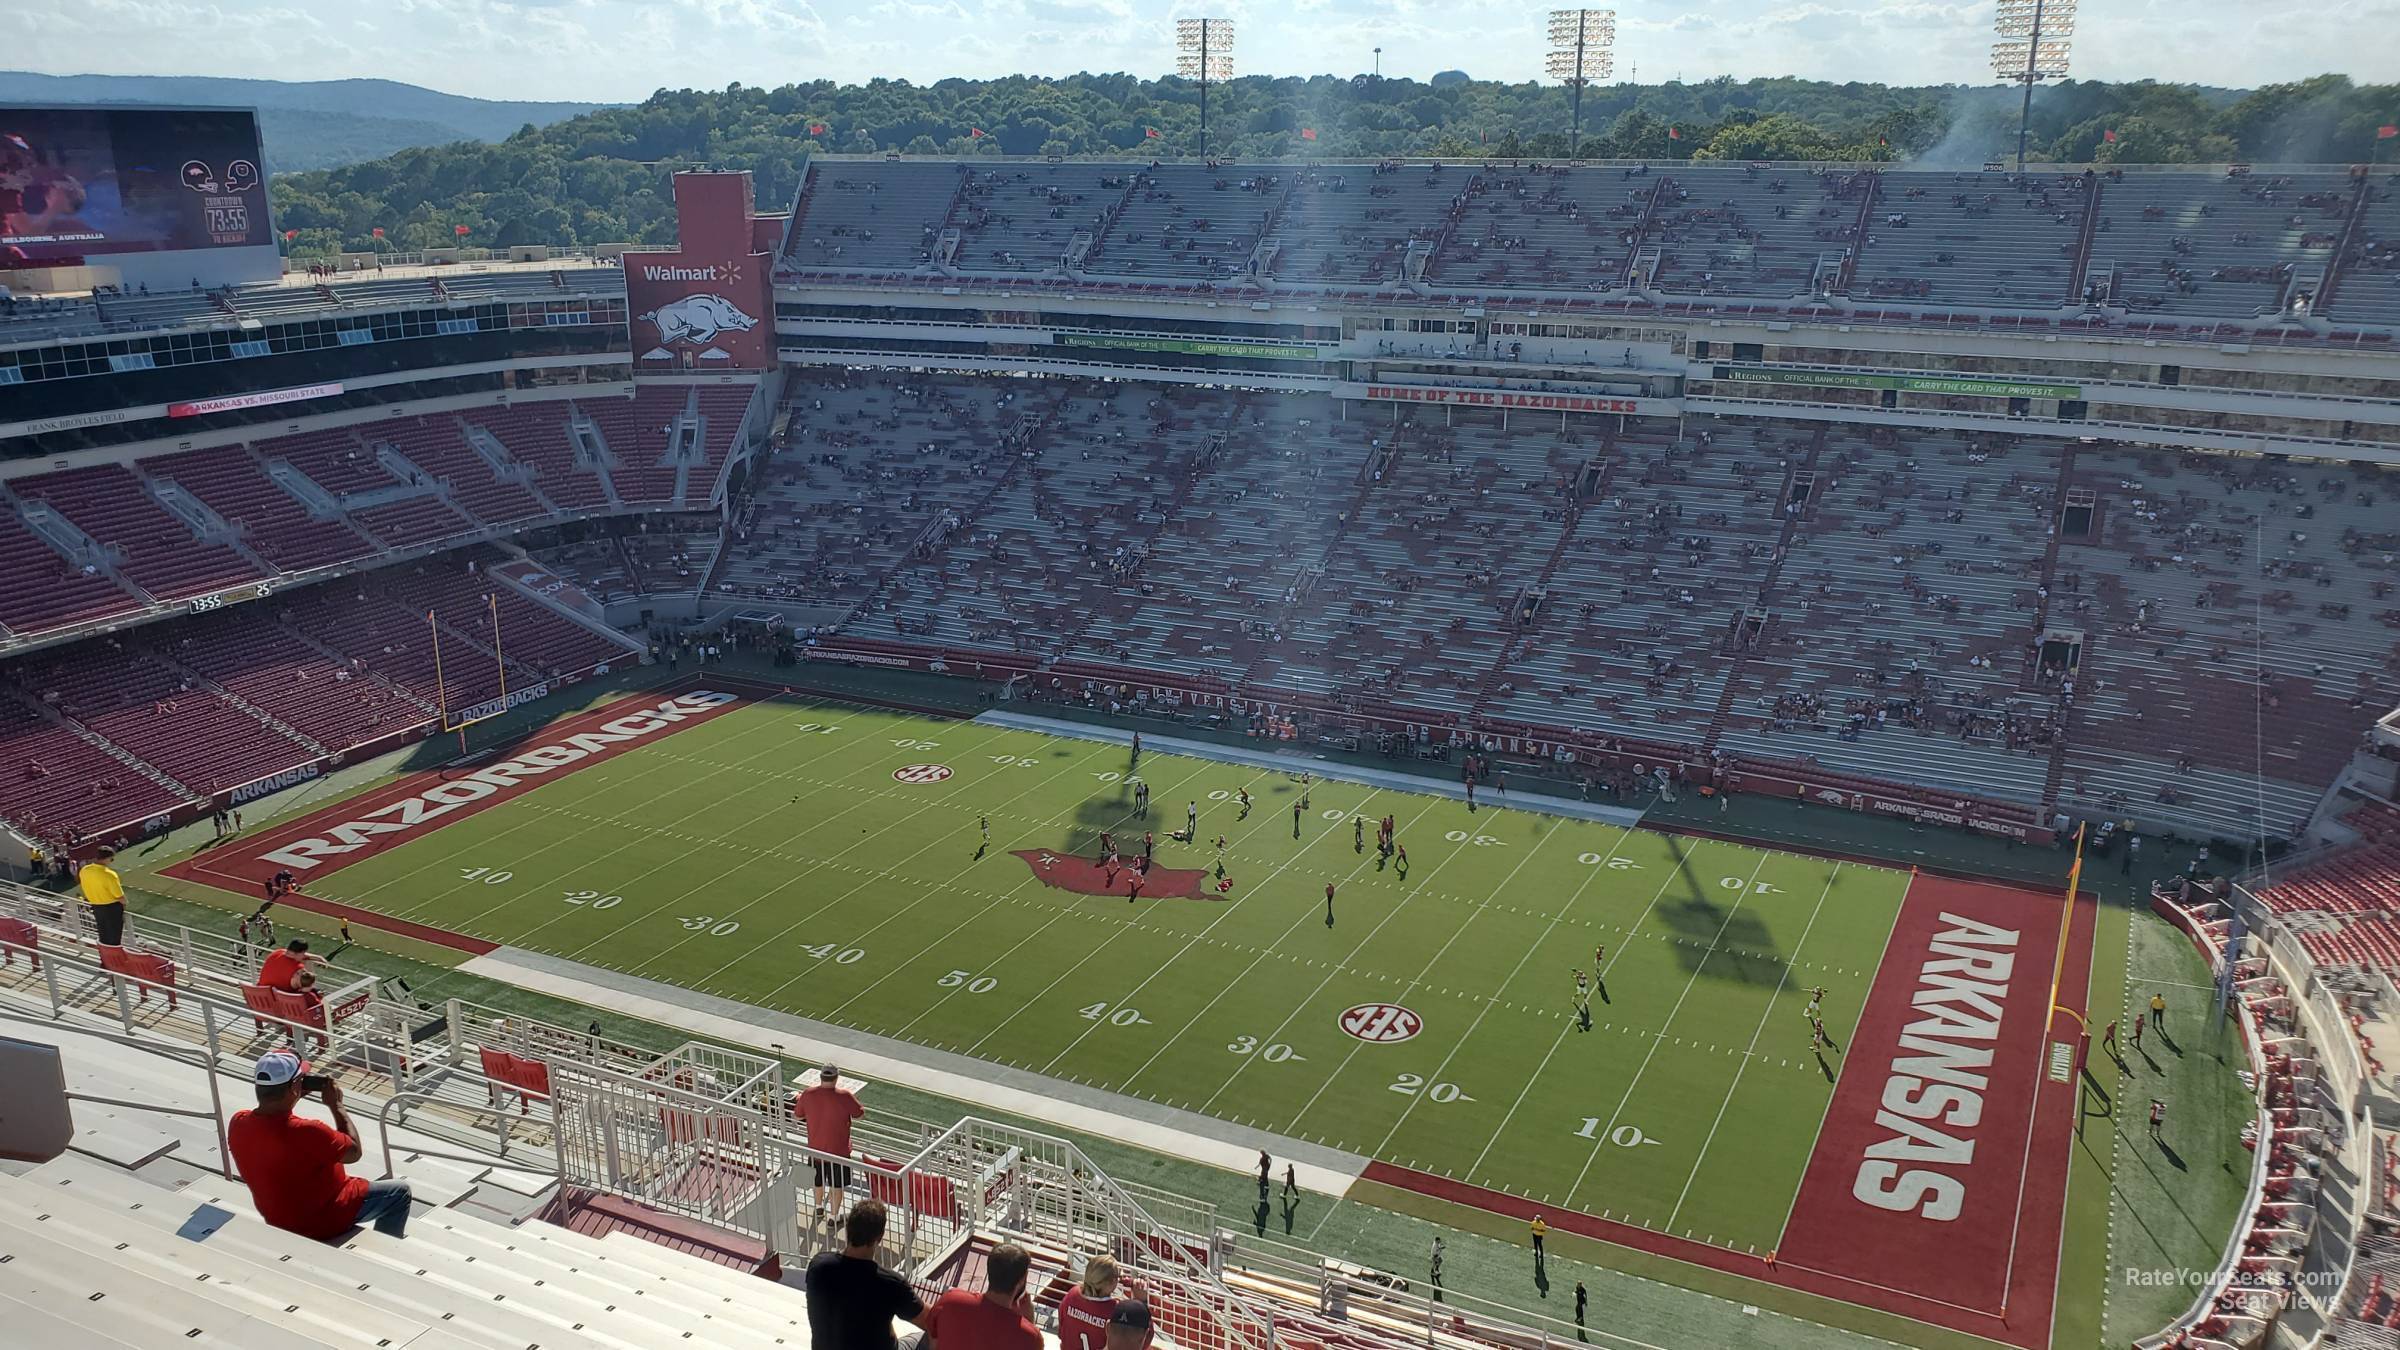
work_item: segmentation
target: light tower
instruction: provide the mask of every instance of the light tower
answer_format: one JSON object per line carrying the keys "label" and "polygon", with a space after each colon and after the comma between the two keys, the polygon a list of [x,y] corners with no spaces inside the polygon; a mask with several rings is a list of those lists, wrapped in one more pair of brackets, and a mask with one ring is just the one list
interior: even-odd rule
{"label": "light tower", "polygon": [[1613,10],[1576,9],[1550,11],[1548,32],[1549,42],[1545,74],[1571,88],[1571,113],[1570,158],[1575,156],[1580,136],[1580,103],[1585,84],[1610,79],[1613,74],[1613,47],[1616,15]]}
{"label": "light tower", "polygon": [[1995,75],[2004,82],[2020,82],[2024,87],[2016,165],[2019,174],[2023,173],[2026,161],[2031,99],[2034,85],[2044,79],[2064,78],[2068,71],[2078,0],[1999,0],[1994,29],[1999,39],[1991,48]]}
{"label": "light tower", "polygon": [[1175,20],[1178,76],[1198,80],[1200,95],[1200,151],[1203,159],[1208,158],[1207,101],[1209,84],[1213,80],[1221,82],[1233,77],[1232,49],[1235,37],[1235,25],[1227,19],[1189,18]]}

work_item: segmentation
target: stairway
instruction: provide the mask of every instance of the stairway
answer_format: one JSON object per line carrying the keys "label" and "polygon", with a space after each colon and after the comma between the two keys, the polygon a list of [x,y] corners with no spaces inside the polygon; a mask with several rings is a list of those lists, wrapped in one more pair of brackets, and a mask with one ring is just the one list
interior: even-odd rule
{"label": "stairway", "polygon": [[195,799],[200,795],[73,719],[64,715],[47,702],[16,693],[15,697],[21,706],[31,708],[41,717],[66,730],[95,749],[185,799]]}
{"label": "stairway", "polygon": [[150,652],[151,658],[192,682],[194,686],[215,694],[231,705],[272,729],[322,755],[333,754],[331,749],[201,673],[177,661],[165,650]]}
{"label": "stairway", "polygon": [[[1754,606],[1761,610],[1770,610],[1783,567],[1805,512],[1796,513],[1785,509],[1800,473],[1814,473],[1828,438],[1829,426],[1820,422],[1815,429],[1804,458],[1788,466],[1777,499],[1782,519],[1775,547],[1760,582]],[[1730,664],[1699,746],[1702,754],[1713,754],[1739,696],[1742,680],[1751,663],[1751,648],[1737,645],[1729,654]]]}

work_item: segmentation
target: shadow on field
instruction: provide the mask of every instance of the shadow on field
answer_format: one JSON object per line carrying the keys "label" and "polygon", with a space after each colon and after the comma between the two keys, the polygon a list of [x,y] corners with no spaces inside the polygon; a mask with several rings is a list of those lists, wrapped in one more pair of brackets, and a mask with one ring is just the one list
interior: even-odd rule
{"label": "shadow on field", "polygon": [[1707,877],[1688,865],[1690,851],[1681,838],[1669,841],[1680,879],[1659,897],[1652,916],[1671,932],[1676,958],[1686,971],[1704,974],[1707,978],[1737,983],[1775,986],[1784,981],[1786,960],[1772,951],[1776,939],[1761,915],[1738,904],[1745,891],[1718,886],[1716,877]]}

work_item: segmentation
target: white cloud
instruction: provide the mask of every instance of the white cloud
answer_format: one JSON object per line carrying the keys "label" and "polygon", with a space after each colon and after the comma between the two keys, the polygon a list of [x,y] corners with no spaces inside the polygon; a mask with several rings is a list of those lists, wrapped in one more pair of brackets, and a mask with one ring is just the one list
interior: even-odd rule
{"label": "white cloud", "polygon": [[[482,97],[638,100],[656,89],[889,76],[924,83],[947,77],[1110,70],[1157,74],[1172,66],[1172,17],[1209,14],[1237,21],[1236,69],[1246,74],[1364,73],[1380,45],[1384,72],[1421,78],[1443,68],[1511,82],[1529,78],[1541,65],[1539,14],[1503,0],[1044,0],[682,0],[392,0],[373,6],[298,6],[276,0],[15,0],[9,64],[42,71],[245,76],[290,79],[388,77]],[[1992,0],[1619,0],[1618,71],[1648,80],[1779,75],[1902,83],[1984,83]],[[2321,0],[2304,8],[2261,9],[2247,0],[2109,0],[2084,7],[2075,61],[2078,76],[2250,85],[2337,70],[2364,80],[2391,80],[2400,69],[2400,0]]]}

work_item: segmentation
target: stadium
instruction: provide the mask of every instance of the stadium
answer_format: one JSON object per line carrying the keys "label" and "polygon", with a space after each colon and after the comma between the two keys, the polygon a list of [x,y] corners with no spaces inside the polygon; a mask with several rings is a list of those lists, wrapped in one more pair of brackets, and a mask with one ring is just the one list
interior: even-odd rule
{"label": "stadium", "polygon": [[[789,199],[763,200],[748,171],[672,171],[673,243],[294,253],[270,213],[249,109],[1,108],[0,407],[0,1047],[26,1108],[0,1132],[0,1294],[27,1344],[770,1345],[809,1333],[800,1272],[842,1242],[824,1195],[889,1206],[885,1260],[924,1296],[982,1287],[996,1251],[1027,1249],[1042,1334],[1093,1255],[1145,1280],[1160,1338],[1200,1350],[1540,1347],[2400,1344],[2389,1092],[2400,966],[2400,175],[2377,164],[2083,164],[857,155],[798,150]],[[262,1223],[230,1163],[222,1101],[277,1046],[311,1060],[376,1128],[360,1169],[413,1180],[417,1225],[315,1243]],[[868,1112],[832,1154],[796,1112],[821,1071]],[[312,992],[261,974],[295,936],[319,948]],[[120,932],[80,880],[121,871]]]}

